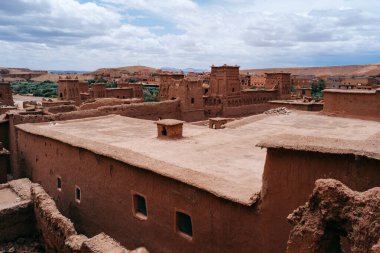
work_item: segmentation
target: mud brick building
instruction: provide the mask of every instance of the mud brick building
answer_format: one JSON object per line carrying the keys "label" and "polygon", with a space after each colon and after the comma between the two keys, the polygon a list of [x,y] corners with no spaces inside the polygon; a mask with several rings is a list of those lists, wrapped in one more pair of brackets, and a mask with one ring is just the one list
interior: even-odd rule
{"label": "mud brick building", "polygon": [[[151,121],[112,115],[76,120],[16,125],[16,162],[14,172],[28,176],[35,182],[40,183],[56,202],[59,210],[76,224],[79,231],[90,237],[103,231],[128,248],[143,246],[154,252],[284,252],[290,229],[286,218],[293,210],[307,201],[317,178],[333,178],[341,181],[355,190],[364,190],[379,185],[380,177],[378,170],[380,166],[379,144],[380,128],[379,122],[326,116],[307,112],[293,112],[282,116],[258,115],[227,123],[223,129],[215,129],[188,123],[183,124],[182,138],[178,138],[180,124],[175,125],[176,138],[158,138],[157,126]],[[104,128],[112,125],[112,129]]]}

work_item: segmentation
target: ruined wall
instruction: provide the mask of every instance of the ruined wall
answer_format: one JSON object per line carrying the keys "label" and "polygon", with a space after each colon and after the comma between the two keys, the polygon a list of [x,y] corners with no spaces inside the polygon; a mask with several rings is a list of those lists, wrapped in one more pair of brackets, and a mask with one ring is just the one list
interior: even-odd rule
{"label": "ruined wall", "polygon": [[339,180],[354,190],[363,191],[376,186],[380,186],[380,161],[351,155],[326,154],[314,152],[296,151],[281,149],[276,149],[268,148],[263,177],[262,201],[261,210],[264,219],[276,224],[276,228],[264,225],[261,232],[267,234],[269,238],[272,238],[271,243],[272,247],[278,247],[278,252],[284,252],[286,247],[286,243],[290,231],[290,227],[285,218],[295,209],[306,202],[314,187],[315,180],[323,178],[331,178]]}
{"label": "ruined wall", "polygon": [[34,206],[34,211],[36,220],[37,228],[43,239],[45,246],[46,252],[58,252],[62,251],[65,245],[65,241],[71,236],[76,235],[77,233],[72,222],[61,214],[56,207],[54,202],[41,186],[36,184],[31,187],[31,194]]}
{"label": "ruined wall", "polygon": [[50,114],[49,113],[53,114],[69,112],[78,110],[76,109],[78,108],[74,105],[61,105],[59,106],[49,107],[45,109],[44,108],[44,113]]}
{"label": "ruined wall", "polygon": [[[0,200],[0,242],[9,241],[15,240],[20,237],[27,237],[33,235],[35,231],[35,222],[32,202],[30,196],[30,186],[31,182],[27,179],[18,180],[12,181],[6,184],[0,184],[0,194],[4,198],[4,195],[10,196],[3,199]],[[19,198],[19,201],[14,201],[13,204],[11,200],[6,199],[13,196]],[[3,204],[9,202],[5,205]]]}
{"label": "ruined wall", "polygon": [[307,203],[297,209],[288,217],[289,221],[293,226],[288,242],[287,253],[302,253],[335,252],[351,252],[355,253],[378,252],[374,246],[379,241],[380,235],[380,187],[373,188],[365,192],[359,192],[353,191],[339,181],[330,179],[316,180],[314,190]]}
{"label": "ruined wall", "polygon": [[[144,245],[149,251],[158,252],[279,252],[277,248],[270,251],[272,238],[268,238],[263,232],[263,228],[274,229],[277,224],[261,223],[259,211],[254,207],[248,207],[219,198],[207,192],[146,170],[134,167],[94,153],[43,137],[36,136],[19,131],[20,159],[25,159],[25,169],[34,181],[41,183],[48,193],[52,196],[61,212],[73,221],[78,231],[92,236],[103,231],[131,249]],[[190,239],[176,231],[175,217],[176,209],[191,215],[194,236]],[[142,194],[146,200],[148,215],[146,220],[134,214],[133,197],[134,193]],[[81,188],[81,199],[79,204],[75,199],[75,185]],[[57,176],[62,177],[62,191],[57,190]]]}
{"label": "ruined wall", "polygon": [[184,78],[184,74],[176,74],[166,73],[162,73],[160,76],[160,87],[158,96],[160,101],[164,101],[172,99],[169,96],[169,88],[173,83],[175,81],[181,80]]}
{"label": "ruined wall", "polygon": [[[46,252],[49,253],[61,252],[70,253],[93,253],[122,252],[130,252],[112,238],[105,234],[101,233],[91,238],[88,238],[84,235],[78,234],[74,227],[73,223],[59,212],[54,201],[39,184],[32,184],[30,191],[31,191],[31,199],[33,203],[36,222],[36,227],[43,240]],[[148,253],[144,248],[141,248],[131,252]]]}
{"label": "ruined wall", "polygon": [[101,98],[103,99],[98,99],[86,102],[79,107],[78,110],[82,111],[85,110],[96,109],[100,107],[108,106],[112,106],[126,104],[139,103],[143,103],[143,100],[135,98],[131,99],[127,99],[109,98]]}
{"label": "ruined wall", "polygon": [[323,112],[327,114],[331,114],[335,115],[342,116],[375,120],[380,121],[380,90],[372,91],[360,91],[324,90],[324,107]]}

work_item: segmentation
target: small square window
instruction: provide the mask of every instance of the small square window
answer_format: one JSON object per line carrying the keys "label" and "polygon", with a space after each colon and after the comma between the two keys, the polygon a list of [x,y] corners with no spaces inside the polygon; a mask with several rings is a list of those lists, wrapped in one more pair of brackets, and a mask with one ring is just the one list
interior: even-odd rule
{"label": "small square window", "polygon": [[194,104],[195,102],[195,98],[191,98],[191,104]]}
{"label": "small square window", "polygon": [[81,189],[77,186],[75,186],[75,198],[76,202],[80,203],[81,199]]}
{"label": "small square window", "polygon": [[137,194],[135,194],[133,195],[134,213],[137,218],[144,219],[144,220],[147,219],[148,214],[147,209],[146,200],[144,196]]}
{"label": "small square window", "polygon": [[62,189],[62,181],[61,177],[57,177],[57,188],[60,192]]}
{"label": "small square window", "polygon": [[191,237],[193,236],[192,225],[191,217],[188,215],[182,212],[177,211],[176,214],[176,221],[177,231],[187,236]]}

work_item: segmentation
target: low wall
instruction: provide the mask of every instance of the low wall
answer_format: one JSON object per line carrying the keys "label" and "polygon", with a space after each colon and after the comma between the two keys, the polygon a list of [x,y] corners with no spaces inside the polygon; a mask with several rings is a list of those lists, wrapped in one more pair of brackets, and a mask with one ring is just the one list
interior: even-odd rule
{"label": "low wall", "polygon": [[34,205],[34,211],[36,220],[37,228],[41,235],[45,244],[45,250],[48,252],[61,252],[65,245],[65,242],[70,236],[77,235],[77,233],[72,222],[61,214],[56,207],[55,203],[50,197],[43,189],[40,185],[34,184],[31,188],[31,194]]}
{"label": "low wall", "polygon": [[242,106],[232,107],[226,107],[226,105],[223,109],[223,117],[238,117],[251,115],[258,114],[262,113],[270,109],[270,107],[269,103],[261,103],[261,104],[241,105]]}
{"label": "low wall", "polygon": [[307,111],[319,111],[323,110],[323,103],[296,103],[298,102],[293,103],[284,101],[285,102],[277,101],[268,102],[270,103],[270,109],[280,108],[284,107],[288,109],[294,110]]}
{"label": "low wall", "polygon": [[49,107],[45,109],[44,107],[44,112],[47,113],[55,114],[59,113],[63,113],[67,112],[76,111],[77,109],[78,108],[74,105],[61,105],[59,106]]}
{"label": "low wall", "polygon": [[128,104],[116,106],[109,106],[99,107],[98,110],[106,115],[111,114],[117,114],[123,116],[151,120],[157,120],[160,118],[165,119],[163,118],[180,119],[181,115],[180,106],[180,100],[169,100],[165,101],[156,103],[151,102],[145,103],[138,103]]}
{"label": "low wall", "polygon": [[[32,200],[31,202],[30,196],[27,192],[30,187],[31,182],[26,179],[22,179],[9,182],[8,184],[4,184],[0,185],[0,195],[1,199],[0,208],[0,242],[12,241],[20,237],[27,237],[33,235],[35,232],[35,220],[34,218]],[[12,201],[12,197],[18,198],[18,201]],[[9,199],[8,203],[4,201],[7,199]]]}
{"label": "low wall", "polygon": [[380,121],[380,90],[372,90],[368,91],[362,90],[344,90],[328,89],[324,91],[324,107],[323,112],[326,114],[330,114],[339,116],[343,116],[374,120]]}

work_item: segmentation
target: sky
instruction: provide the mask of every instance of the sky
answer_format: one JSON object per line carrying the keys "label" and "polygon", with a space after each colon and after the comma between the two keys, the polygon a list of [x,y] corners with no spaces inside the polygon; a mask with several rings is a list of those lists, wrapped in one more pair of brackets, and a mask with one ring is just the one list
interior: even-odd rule
{"label": "sky", "polygon": [[0,67],[27,67],[32,69],[55,70],[93,70],[104,67],[116,67],[136,65],[143,65],[158,68],[165,67],[209,69],[210,65],[235,64],[244,69],[253,68],[322,66],[380,63],[380,0],[320,0],[316,1],[298,0],[132,0],[0,0]]}

